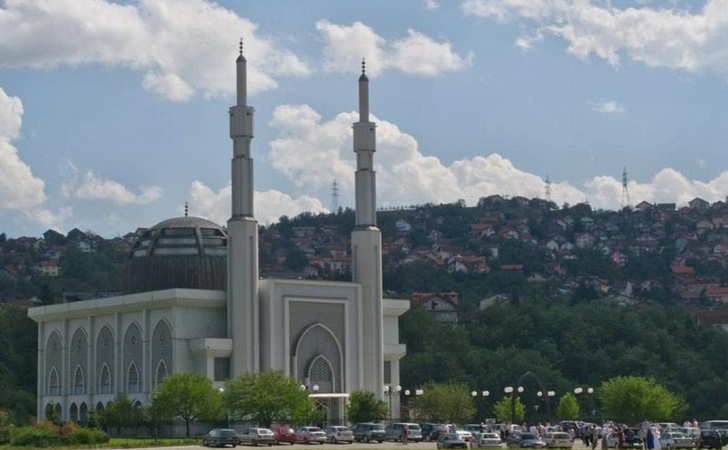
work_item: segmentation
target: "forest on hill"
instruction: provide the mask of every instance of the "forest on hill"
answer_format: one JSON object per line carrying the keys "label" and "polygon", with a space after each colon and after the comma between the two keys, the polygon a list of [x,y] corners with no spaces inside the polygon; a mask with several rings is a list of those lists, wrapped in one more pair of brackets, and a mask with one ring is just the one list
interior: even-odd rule
{"label": "forest on hill", "polygon": [[[597,300],[576,302],[567,298],[553,299],[532,293],[518,300],[505,302],[489,307],[457,326],[434,323],[428,311],[417,306],[403,316],[401,322],[402,339],[407,345],[407,355],[402,362],[403,389],[413,389],[430,381],[463,383],[475,391],[489,390],[491,396],[478,401],[479,417],[492,417],[493,404],[502,398],[505,386],[513,386],[523,373],[536,373],[546,389],[555,391],[557,398],[577,387],[598,389],[601,383],[613,377],[631,375],[652,378],[683,399],[680,417],[650,419],[682,421],[686,418],[708,419],[728,416],[728,384],[725,377],[728,372],[728,333],[717,327],[697,325],[686,308],[676,303],[669,304],[655,303],[632,307],[623,307]],[[540,388],[534,381],[526,379],[522,399],[527,408],[527,420],[545,420],[544,398],[536,396]],[[581,418],[601,420],[598,398],[583,398]]]}

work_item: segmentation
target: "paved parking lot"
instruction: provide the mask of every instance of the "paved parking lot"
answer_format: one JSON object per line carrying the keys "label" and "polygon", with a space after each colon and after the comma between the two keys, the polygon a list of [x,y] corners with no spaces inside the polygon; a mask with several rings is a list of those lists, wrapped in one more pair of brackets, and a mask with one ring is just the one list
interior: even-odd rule
{"label": "paved parking lot", "polygon": [[[397,449],[401,450],[405,449],[412,450],[436,450],[436,442],[424,442],[403,444],[398,442],[385,442],[383,443],[364,443],[342,444],[327,444],[319,445],[313,444],[309,445],[303,444],[287,445],[283,445],[268,447],[263,446],[257,447],[246,445],[240,446],[243,448],[268,448],[278,450],[311,450],[319,448],[322,450],[378,450]],[[192,445],[188,446],[166,447],[154,447],[147,450],[178,450],[205,449],[209,448],[201,445]],[[581,440],[576,440],[572,449],[586,449]],[[505,445],[501,449],[506,450]]]}

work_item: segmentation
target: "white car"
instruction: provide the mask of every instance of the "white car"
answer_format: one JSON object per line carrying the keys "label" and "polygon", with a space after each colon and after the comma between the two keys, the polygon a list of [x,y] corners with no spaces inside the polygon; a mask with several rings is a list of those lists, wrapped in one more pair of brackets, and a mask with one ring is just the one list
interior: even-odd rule
{"label": "white car", "polygon": [[693,438],[684,433],[677,431],[669,431],[661,433],[659,440],[661,447],[667,450],[681,449],[690,448],[694,448],[695,444]]}
{"label": "white car", "polygon": [[265,445],[270,446],[275,444],[275,436],[272,430],[265,428],[251,428],[238,435],[241,444],[250,444],[255,446],[260,445]]}
{"label": "white car", "polygon": [[484,432],[482,433],[474,433],[473,438],[470,442],[470,448],[498,448],[502,447],[502,439],[498,433],[488,432]]}
{"label": "white car", "polygon": [[570,434],[566,432],[560,431],[555,431],[553,432],[548,432],[544,434],[543,439],[546,444],[547,448],[567,448],[569,449],[573,447],[573,440]]}
{"label": "white car", "polygon": [[344,443],[351,444],[354,439],[353,433],[349,427],[343,426],[329,426],[326,430],[327,442],[335,444],[340,443]]}
{"label": "white car", "polygon": [[304,426],[296,429],[296,438],[298,442],[302,442],[306,444],[324,444],[327,439],[326,434],[321,428],[313,426]]}
{"label": "white car", "polygon": [[459,435],[467,442],[470,442],[473,438],[473,434],[469,431],[462,429],[457,429],[456,432]]}

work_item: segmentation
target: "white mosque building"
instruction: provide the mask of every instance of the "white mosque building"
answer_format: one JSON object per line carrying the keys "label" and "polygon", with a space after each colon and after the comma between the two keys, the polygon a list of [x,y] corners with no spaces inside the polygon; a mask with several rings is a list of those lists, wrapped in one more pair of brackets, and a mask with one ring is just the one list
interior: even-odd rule
{"label": "white mosque building", "polygon": [[233,141],[232,176],[232,212],[226,230],[211,221],[193,217],[177,217],[159,223],[140,237],[130,255],[125,283],[126,295],[30,308],[29,315],[38,325],[38,417],[44,417],[50,408],[63,420],[85,421],[91,409],[102,409],[123,392],[136,404],[147,404],[155,387],[170,373],[183,371],[205,374],[219,387],[229,378],[274,368],[292,376],[331,404],[329,421],[341,420],[347,394],[360,388],[381,397],[390,392],[393,417],[399,417],[399,391],[387,387],[399,385],[399,362],[407,350],[399,341],[398,317],[410,308],[408,300],[382,299],[381,233],[376,224],[376,184],[373,158],[376,147],[375,123],[369,121],[368,81],[363,66],[359,83],[359,121],[353,124],[353,145],[356,156],[355,191],[356,225],[351,237],[353,282],[338,282],[260,278],[258,263],[258,225],[253,212],[253,161],[251,152],[254,110],[247,102],[247,63],[241,48],[237,62],[237,102],[230,110],[230,135]]}

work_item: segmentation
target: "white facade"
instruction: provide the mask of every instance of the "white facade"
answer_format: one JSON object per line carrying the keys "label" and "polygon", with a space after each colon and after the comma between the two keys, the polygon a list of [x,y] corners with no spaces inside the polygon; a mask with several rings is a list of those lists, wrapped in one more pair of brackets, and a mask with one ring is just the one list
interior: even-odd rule
{"label": "white facade", "polygon": [[[409,301],[382,299],[381,236],[376,224],[373,154],[375,147],[374,124],[368,121],[368,81],[363,73],[359,81],[360,121],[354,127],[357,160],[357,226],[352,236],[353,283],[273,279],[259,279],[257,222],[253,217],[253,165],[250,146],[253,135],[253,108],[247,105],[246,82],[246,62],[241,52],[237,62],[238,104],[230,109],[230,134],[233,141],[232,178],[232,205],[227,237],[227,290],[173,288],[100,299],[31,308],[28,315],[38,323],[38,417],[44,417],[48,408],[54,409],[62,420],[84,421],[90,410],[103,408],[121,392],[140,404],[149,403],[154,387],[170,373],[182,371],[204,374],[221,387],[226,379],[261,370],[274,369],[292,376],[308,387],[317,386],[319,394],[345,394],[361,388],[382,397],[385,385],[399,385],[399,361],[405,354],[405,346],[399,343],[398,317],[409,309]],[[181,255],[196,248],[165,249],[166,254]],[[174,228],[164,238],[167,242],[192,239],[171,236]],[[154,249],[144,248],[142,256],[154,255]],[[393,409],[398,412],[399,398],[394,398]],[[185,218],[166,223],[185,224]]]}

